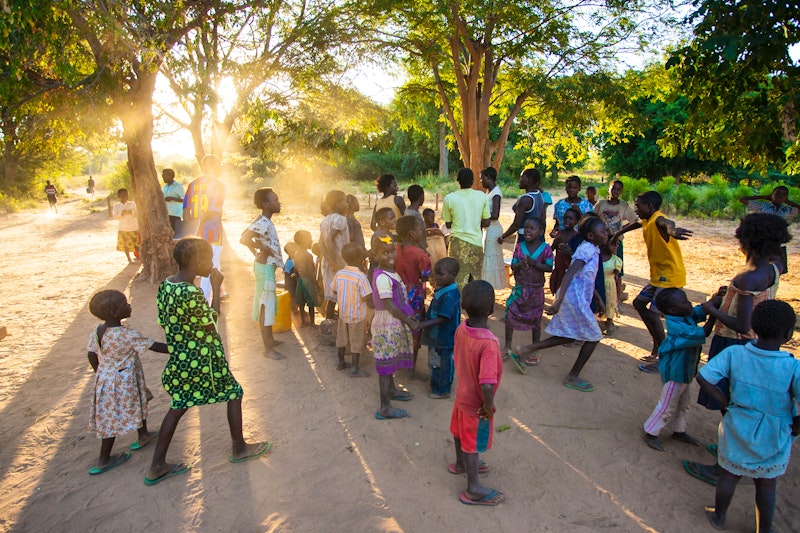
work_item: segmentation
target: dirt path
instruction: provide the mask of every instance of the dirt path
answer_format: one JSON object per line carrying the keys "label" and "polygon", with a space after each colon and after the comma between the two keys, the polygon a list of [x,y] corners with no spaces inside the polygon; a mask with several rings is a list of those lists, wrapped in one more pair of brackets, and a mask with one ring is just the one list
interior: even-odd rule
{"label": "dirt path", "polygon": [[[136,271],[115,248],[117,223],[79,199],[61,203],[58,218],[26,212],[0,218],[0,303],[0,322],[9,328],[9,337],[0,342],[0,531],[158,530],[163,531],[593,531],[709,531],[701,507],[713,502],[713,488],[685,475],[681,460],[710,461],[706,451],[665,439],[666,453],[653,452],[642,443],[639,429],[660,395],[660,379],[637,371],[635,359],[649,350],[646,333],[627,304],[616,337],[604,340],[584,372],[599,390],[583,395],[559,385],[576,354],[576,347],[545,352],[542,364],[523,377],[507,366],[499,393],[497,425],[508,424],[512,429],[495,435],[495,448],[484,456],[493,471],[483,482],[507,492],[508,502],[494,509],[470,508],[456,501],[465,479],[446,472],[454,454],[448,429],[451,402],[428,400],[425,382],[406,383],[417,397],[405,406],[413,418],[397,421],[376,421],[377,379],[352,379],[334,369],[335,350],[319,345],[316,331],[306,329],[282,334],[289,357],[280,363],[264,358],[256,326],[250,319],[252,273],[247,250],[237,244],[239,234],[255,214],[248,200],[229,199],[225,222],[229,240],[222,262],[229,299],[223,303],[222,332],[232,370],[244,387],[245,435],[270,440],[275,447],[265,459],[235,466],[227,461],[229,441],[223,405],[190,410],[178,430],[168,457],[193,464],[191,473],[150,488],[141,483],[153,449],[135,453],[128,463],[99,477],[86,474],[97,454],[99,442],[86,428],[93,376],[85,358],[87,336],[97,321],[85,309],[89,296],[100,288],[116,288],[129,294],[135,311],[128,324],[160,341],[164,337],[155,320],[154,286],[132,281]],[[697,237],[684,248],[693,301],[728,281],[740,265],[729,223],[689,223]],[[800,479],[796,457],[779,486],[776,531],[800,531]],[[304,226],[317,236],[319,217],[305,206],[289,205],[275,219],[283,243]],[[156,396],[151,405],[151,428],[157,428],[169,402],[159,383],[164,357],[150,352],[143,357],[147,379]],[[751,531],[754,523],[752,484],[741,484],[727,522],[729,531]],[[628,293],[635,294],[647,276],[640,236],[632,235],[626,241]],[[692,404],[689,430],[705,443],[715,440],[717,417]],[[798,277],[794,272],[782,280],[780,296],[799,307]],[[798,237],[790,249],[790,267],[799,270]],[[134,434],[118,438],[118,451],[134,441]],[[491,329],[502,337],[502,324],[492,319]]]}

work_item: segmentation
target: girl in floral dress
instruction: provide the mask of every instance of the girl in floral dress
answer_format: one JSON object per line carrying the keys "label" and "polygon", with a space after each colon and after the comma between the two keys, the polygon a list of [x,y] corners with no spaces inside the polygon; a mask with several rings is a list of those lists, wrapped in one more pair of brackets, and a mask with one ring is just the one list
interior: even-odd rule
{"label": "girl in floral dress", "polygon": [[95,466],[88,471],[91,476],[101,474],[125,462],[130,456],[129,452],[110,455],[116,436],[135,430],[138,431],[138,440],[129,447],[133,450],[139,450],[157,436],[148,432],[146,421],[148,414],[148,403],[152,396],[146,385],[140,355],[148,349],[167,354],[167,344],[156,342],[121,324],[122,320],[131,317],[131,307],[123,293],[115,290],[105,290],[97,293],[90,300],[89,309],[92,314],[104,321],[89,335],[88,350],[88,359],[96,374],[90,424],[90,428],[101,440],[100,456]]}

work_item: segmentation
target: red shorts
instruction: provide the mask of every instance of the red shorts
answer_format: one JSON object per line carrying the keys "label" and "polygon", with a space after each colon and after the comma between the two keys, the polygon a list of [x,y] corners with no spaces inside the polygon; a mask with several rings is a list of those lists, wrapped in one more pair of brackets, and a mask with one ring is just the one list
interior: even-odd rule
{"label": "red shorts", "polygon": [[491,449],[493,434],[493,419],[482,419],[475,416],[471,416],[466,413],[456,404],[454,404],[451,418],[450,431],[454,438],[460,441],[461,450],[465,453],[483,453]]}

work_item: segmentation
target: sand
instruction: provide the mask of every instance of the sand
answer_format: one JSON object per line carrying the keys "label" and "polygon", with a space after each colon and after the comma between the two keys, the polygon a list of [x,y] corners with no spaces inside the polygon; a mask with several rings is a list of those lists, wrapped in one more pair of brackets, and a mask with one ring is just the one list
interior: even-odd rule
{"label": "sand", "polygon": [[[714,488],[685,474],[682,460],[712,462],[705,449],[673,441],[664,433],[665,453],[654,452],[642,442],[641,426],[659,398],[660,379],[637,370],[637,358],[649,352],[649,337],[628,303],[615,336],[603,340],[582,374],[597,386],[596,393],[571,392],[560,384],[578,352],[573,346],[544,351],[542,364],[521,375],[507,363],[497,398],[496,427],[509,424],[510,430],[495,434],[494,448],[482,457],[493,469],[481,482],[504,491],[508,501],[495,508],[468,507],[457,501],[466,479],[446,471],[455,454],[448,428],[453,400],[430,400],[426,381],[405,382],[416,398],[402,406],[412,414],[410,419],[378,422],[373,416],[378,404],[377,378],[367,356],[370,379],[354,379],[335,369],[335,348],[320,345],[317,330],[305,329],[283,333],[285,361],[265,359],[257,327],[250,319],[252,273],[250,253],[238,243],[238,236],[256,214],[248,198],[228,199],[225,220],[227,236],[222,266],[228,298],[222,305],[221,329],[232,371],[244,387],[245,436],[270,441],[274,447],[264,458],[241,464],[229,464],[230,443],[224,405],[191,409],[179,425],[168,456],[171,461],[192,463],[192,472],[151,487],[142,484],[153,446],[134,453],[127,463],[98,477],[87,475],[99,452],[99,440],[86,429],[94,377],[86,358],[87,337],[98,321],[88,313],[87,302],[93,291],[109,287],[127,292],[134,308],[128,325],[160,341],[165,337],[156,322],[155,286],[134,280],[138,267],[115,250],[116,223],[103,212],[103,200],[91,204],[77,196],[61,200],[59,216],[48,216],[43,210],[0,216],[0,302],[0,326],[7,326],[8,336],[0,342],[0,530],[5,531],[399,531],[710,531],[702,507],[713,503]],[[678,221],[696,235],[682,246],[689,274],[689,297],[696,302],[730,279],[744,263],[733,238],[734,222]],[[800,531],[800,468],[796,457],[779,485],[775,531]],[[316,209],[286,203],[274,220],[284,244],[298,228],[318,236],[319,218]],[[170,402],[159,382],[165,356],[150,351],[142,357],[149,386],[155,392],[149,425],[156,430]],[[753,531],[755,522],[752,483],[741,483],[728,516],[728,531]],[[647,280],[647,268],[640,234],[626,237],[626,281],[632,297]],[[779,296],[800,309],[798,229],[794,226],[795,241],[790,247],[790,274],[782,279]],[[691,405],[688,431],[705,443],[714,442],[719,415]],[[134,433],[118,437],[114,451],[124,451],[136,438]],[[502,338],[499,304],[490,329]],[[504,202],[502,224],[510,223],[510,202]],[[501,305],[509,291],[499,291],[496,298]],[[360,212],[367,228],[368,211]],[[418,368],[424,372],[424,351]]]}

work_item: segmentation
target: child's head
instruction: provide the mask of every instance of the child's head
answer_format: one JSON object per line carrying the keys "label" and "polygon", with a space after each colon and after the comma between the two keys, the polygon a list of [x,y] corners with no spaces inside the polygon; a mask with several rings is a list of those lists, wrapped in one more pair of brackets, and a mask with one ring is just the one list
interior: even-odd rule
{"label": "child's head", "polygon": [[773,204],[777,206],[780,206],[788,200],[789,190],[786,186],[781,185],[774,188],[770,196]]}
{"label": "child's head", "polygon": [[467,284],[462,291],[461,299],[462,303],[462,307],[466,312],[469,318],[474,319],[478,319],[487,317],[491,315],[494,309],[495,297],[494,290],[491,284],[484,280],[476,280]]}
{"label": "child's head", "polygon": [[221,161],[217,155],[213,154],[209,154],[204,156],[201,162],[201,166],[205,174],[210,176],[217,177],[221,174]]}
{"label": "child's head", "polygon": [[273,213],[280,213],[281,206],[277,195],[271,187],[263,187],[256,190],[253,197],[254,205],[259,209]]}
{"label": "child's head", "polygon": [[621,195],[623,191],[624,186],[621,180],[614,180],[611,185],[611,187],[609,190],[610,197],[613,199],[618,199]]}
{"label": "child's head", "polygon": [[426,226],[432,226],[435,222],[435,211],[429,208],[423,209],[422,215],[425,222]]}
{"label": "child's head", "polygon": [[579,220],[578,230],[581,236],[586,240],[597,246],[602,246],[608,241],[609,235],[605,223],[596,213],[588,212]]}
{"label": "child's head", "polygon": [[395,246],[391,237],[387,236],[377,238],[372,249],[372,253],[379,267],[385,270],[393,271],[395,262]]}
{"label": "child's head", "polygon": [[563,225],[566,230],[572,230],[576,226],[578,222],[581,218],[582,214],[579,208],[574,206],[566,210],[563,216]]}
{"label": "child's head", "polygon": [[287,255],[290,259],[294,259],[297,253],[301,248],[296,242],[289,242],[284,246],[284,250]]}
{"label": "child's head", "polygon": [[677,316],[691,316],[693,308],[684,291],[678,288],[667,288],[658,292],[655,298],[656,307],[666,315]]}
{"label": "child's head", "polygon": [[391,174],[384,174],[379,177],[375,182],[377,190],[385,195],[389,195],[396,194],[398,189],[395,177]]}
{"label": "child's head", "polygon": [[363,249],[360,245],[353,243],[347,243],[342,248],[341,253],[342,257],[347,264],[348,265],[354,267],[361,267],[364,263]]}
{"label": "child's head", "polygon": [[493,167],[488,167],[481,171],[480,175],[481,183],[482,187],[488,190],[492,189],[496,186],[497,180],[497,170]]}
{"label": "child's head", "polygon": [[347,202],[347,195],[343,191],[337,190],[331,190],[326,194],[325,203],[330,212],[341,214],[346,213],[348,205]]}
{"label": "child's head", "polygon": [[782,344],[791,339],[796,322],[796,315],[792,307],[786,302],[779,300],[765,300],[755,306],[752,313],[751,324],[753,330],[760,339],[778,341]]}
{"label": "child's head", "polygon": [[781,251],[781,245],[787,243],[792,237],[788,230],[788,223],[781,217],[773,214],[761,213],[751,213],[742,218],[739,225],[735,231],[735,236],[739,242],[741,249],[746,256],[765,257],[780,255]]}
{"label": "child's head", "polygon": [[545,230],[545,222],[538,218],[532,218],[525,221],[524,232],[524,241],[530,243],[537,243],[542,240]]}
{"label": "child's head", "polygon": [[122,188],[118,190],[118,197],[120,201],[120,202],[125,203],[127,202],[129,198],[129,194],[127,189],[123,188]]}
{"label": "child's head", "polygon": [[586,190],[586,194],[587,198],[588,201],[594,204],[596,201],[596,197],[597,191],[596,187],[592,186],[588,186]]}
{"label": "child's head", "polygon": [[407,192],[407,196],[409,201],[413,204],[422,205],[424,202],[424,189],[420,185],[414,184],[408,187]]}
{"label": "child's head", "polygon": [[471,169],[467,168],[463,168],[458,171],[457,176],[457,181],[459,184],[461,189],[464,189],[472,187],[474,180],[474,174]]}
{"label": "child's head", "polygon": [[640,219],[647,220],[659,209],[662,203],[662,197],[657,191],[647,191],[638,195],[635,201],[635,210],[637,215]]}
{"label": "child's head", "polygon": [[389,207],[385,207],[378,210],[375,214],[375,218],[378,225],[382,228],[387,231],[391,231],[395,229],[396,222],[396,218],[393,209]]}
{"label": "child's head", "polygon": [[418,219],[412,215],[406,215],[399,218],[396,223],[396,230],[401,242],[416,242],[420,240],[421,225]]}
{"label": "child's head", "polygon": [[212,262],[212,258],[213,254],[211,246],[206,240],[196,237],[187,237],[177,242],[173,252],[173,257],[178,265],[179,269],[183,270],[194,267],[198,276],[207,276],[213,267]]}
{"label": "child's head", "polygon": [[312,239],[311,235],[308,231],[304,230],[298,230],[294,235],[293,239],[295,243],[303,249],[307,250],[312,247]]}
{"label": "child's head", "polygon": [[116,290],[103,290],[94,294],[91,298],[89,304],[89,309],[92,315],[104,321],[110,321],[119,320],[130,317],[131,313],[131,307],[123,293]]}
{"label": "child's head", "polygon": [[581,180],[577,175],[573,175],[566,178],[565,183],[565,190],[567,197],[572,199],[576,198],[581,189]]}
{"label": "child's head", "polygon": [[541,180],[541,176],[539,171],[535,168],[527,168],[520,173],[519,186],[520,189],[537,188],[540,186]]}
{"label": "child's head", "polygon": [[318,243],[313,243],[311,247],[311,253],[315,255],[316,256],[320,256],[321,251],[319,243],[317,242]]}
{"label": "child's head", "polygon": [[[165,183],[169,185],[170,185],[174,182],[175,176],[175,171],[170,168],[166,168],[162,170],[162,178]],[[92,179],[91,177],[90,175],[90,179]]]}
{"label": "child's head", "polygon": [[349,193],[346,197],[348,208],[348,213],[354,213],[360,211],[360,205],[358,200],[356,196]]}
{"label": "child's head", "polygon": [[434,280],[437,287],[444,287],[453,283],[460,269],[460,265],[456,259],[448,257],[445,257],[436,262],[434,269]]}

